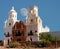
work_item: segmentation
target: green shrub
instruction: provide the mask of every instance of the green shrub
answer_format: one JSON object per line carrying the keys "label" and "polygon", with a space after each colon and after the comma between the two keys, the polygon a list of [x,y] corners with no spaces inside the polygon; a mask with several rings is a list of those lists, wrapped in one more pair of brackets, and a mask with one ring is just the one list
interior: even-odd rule
{"label": "green shrub", "polygon": [[13,48],[21,46],[20,45],[20,43],[16,42],[10,42],[9,44],[9,48]]}
{"label": "green shrub", "polygon": [[14,48],[14,44],[12,42],[10,43],[9,44],[9,48]]}
{"label": "green shrub", "polygon": [[51,43],[50,41],[37,41],[35,44],[34,48],[35,46],[35,48],[40,47],[48,47],[52,44]]}

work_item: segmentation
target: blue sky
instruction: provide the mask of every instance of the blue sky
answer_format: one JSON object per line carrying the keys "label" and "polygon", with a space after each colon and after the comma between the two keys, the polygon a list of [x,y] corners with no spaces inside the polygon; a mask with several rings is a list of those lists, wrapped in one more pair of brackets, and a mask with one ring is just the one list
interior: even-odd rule
{"label": "blue sky", "polygon": [[17,11],[18,15],[18,19],[22,20],[22,19],[25,17],[21,15],[20,10],[22,8],[28,8],[29,6],[33,6],[34,5],[38,6],[39,10],[39,15],[43,21],[43,25],[45,28],[46,24],[50,29],[52,31],[59,31],[60,29],[60,0],[0,0],[0,39],[3,39],[4,29],[3,31],[4,22],[8,17],[8,13],[10,10],[12,6],[14,6],[16,11]]}

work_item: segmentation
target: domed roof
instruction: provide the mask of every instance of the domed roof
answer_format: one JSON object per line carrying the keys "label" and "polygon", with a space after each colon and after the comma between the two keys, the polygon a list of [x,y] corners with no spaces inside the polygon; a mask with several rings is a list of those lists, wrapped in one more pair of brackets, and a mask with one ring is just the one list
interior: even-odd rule
{"label": "domed roof", "polygon": [[14,10],[14,6],[12,6],[12,8],[9,13],[13,13],[11,12],[16,13],[18,13]]}

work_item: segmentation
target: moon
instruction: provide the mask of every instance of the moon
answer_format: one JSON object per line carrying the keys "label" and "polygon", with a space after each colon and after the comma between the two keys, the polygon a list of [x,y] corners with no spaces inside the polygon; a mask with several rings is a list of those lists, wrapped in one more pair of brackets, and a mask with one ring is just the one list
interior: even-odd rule
{"label": "moon", "polygon": [[26,8],[22,8],[20,11],[23,16],[28,16],[28,10]]}

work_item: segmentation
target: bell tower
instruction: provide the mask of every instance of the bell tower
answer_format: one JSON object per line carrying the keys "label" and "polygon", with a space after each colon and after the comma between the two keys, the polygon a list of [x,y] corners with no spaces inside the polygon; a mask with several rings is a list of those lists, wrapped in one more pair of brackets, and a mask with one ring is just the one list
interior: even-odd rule
{"label": "bell tower", "polygon": [[18,20],[17,19],[17,13],[14,9],[14,6],[12,6],[12,8],[9,13],[9,18],[8,19]]}
{"label": "bell tower", "polygon": [[38,7],[36,6],[30,6],[28,9],[28,15],[26,21],[28,24],[36,24],[38,19]]}
{"label": "bell tower", "polygon": [[29,13],[35,16],[38,16],[38,7],[36,6],[30,6],[29,9]]}
{"label": "bell tower", "polygon": [[4,23],[4,46],[8,46],[10,41],[12,40],[12,28],[15,23],[17,20],[17,13],[14,9],[14,7],[11,7],[13,8],[9,11],[8,18]]}
{"label": "bell tower", "polygon": [[14,9],[14,6],[12,6],[12,8],[9,12],[8,17],[9,15],[8,20],[7,26],[8,26],[12,27],[15,23],[17,20],[17,13]]}
{"label": "bell tower", "polygon": [[[27,33],[28,37],[27,38],[27,42],[29,40],[34,41],[38,41],[39,40],[38,36],[39,38],[38,33],[38,24],[42,22],[37,21],[39,20],[38,11],[38,7],[36,6],[30,6],[28,9],[28,16],[26,20],[27,28]],[[41,19],[40,18],[40,20],[41,20]]]}

